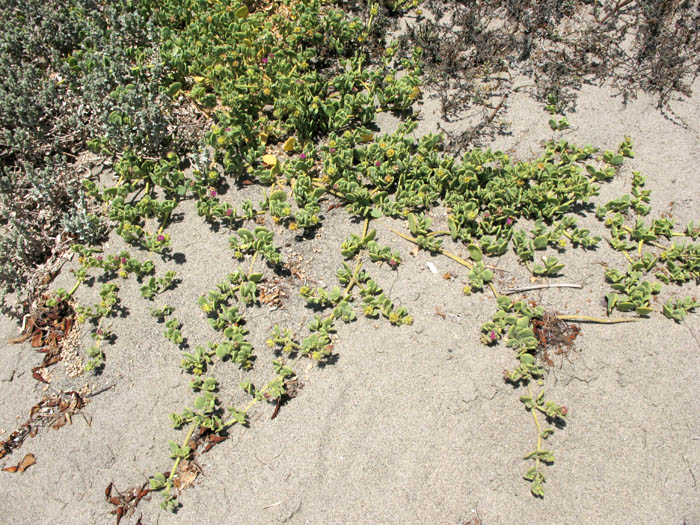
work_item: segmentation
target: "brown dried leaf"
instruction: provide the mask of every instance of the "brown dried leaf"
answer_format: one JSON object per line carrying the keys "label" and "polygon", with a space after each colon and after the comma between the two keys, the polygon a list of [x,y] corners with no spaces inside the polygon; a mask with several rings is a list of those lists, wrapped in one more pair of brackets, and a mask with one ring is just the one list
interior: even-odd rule
{"label": "brown dried leaf", "polygon": [[32,369],[32,375],[35,380],[48,384],[49,384],[49,381],[42,376],[43,369],[39,367]]}
{"label": "brown dried leaf", "polygon": [[144,483],[137,495],[134,505],[134,507],[138,505],[141,500],[142,499],[147,495],[150,493],[150,489],[148,487],[148,483]]}
{"label": "brown dried leaf", "polygon": [[38,348],[42,346],[43,346],[43,332],[40,330],[36,330],[32,335],[31,344],[33,348]]}
{"label": "brown dried leaf", "polygon": [[23,472],[32,465],[36,463],[35,455],[28,453],[24,457],[16,466],[6,467],[1,470],[12,473]]}
{"label": "brown dried leaf", "polygon": [[297,397],[299,390],[303,388],[304,384],[297,379],[299,378],[293,378],[285,381],[285,393],[287,398],[291,399]]}
{"label": "brown dried leaf", "polygon": [[50,366],[59,362],[63,359],[61,357],[59,354],[55,354],[51,353],[52,354],[47,354],[46,357],[43,362],[43,366],[45,367]]}
{"label": "brown dried leaf", "polygon": [[47,334],[45,341],[45,343],[51,350],[55,350],[58,348],[58,344],[56,332],[52,331]]}
{"label": "brown dried leaf", "polygon": [[52,426],[52,429],[57,430],[62,427],[65,426],[68,421],[66,415],[62,415],[57,418],[55,422]]}
{"label": "brown dried leaf", "polygon": [[281,296],[282,294],[278,287],[274,287],[273,289],[267,290],[263,288],[260,288],[259,298],[261,303],[266,304],[279,304],[281,301]]}
{"label": "brown dried leaf", "polygon": [[198,471],[196,467],[191,462],[187,462],[183,461],[180,466],[178,474],[175,478],[173,482],[174,486],[179,490],[183,490],[191,486],[192,486],[198,475]]}
{"label": "brown dried leaf", "polygon": [[31,337],[31,332],[27,331],[22,335],[18,337],[9,339],[7,344],[17,344],[22,343]]}
{"label": "brown dried leaf", "polygon": [[118,507],[112,512],[117,514],[116,515],[117,517],[116,524],[119,525],[122,518],[125,512],[125,511],[124,507],[120,506]]}

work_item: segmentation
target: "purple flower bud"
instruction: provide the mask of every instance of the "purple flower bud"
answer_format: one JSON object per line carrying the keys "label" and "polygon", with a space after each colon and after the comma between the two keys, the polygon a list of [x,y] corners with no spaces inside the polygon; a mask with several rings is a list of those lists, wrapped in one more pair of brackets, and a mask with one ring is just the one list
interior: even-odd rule
{"label": "purple flower bud", "polygon": [[510,226],[511,225],[513,224],[513,219],[510,217],[508,217],[506,221],[506,225]]}
{"label": "purple flower bud", "polygon": [[300,154],[300,159],[303,160],[305,160],[306,159],[306,155],[303,153]]}
{"label": "purple flower bud", "polygon": [[336,151],[336,149],[334,148],[330,148],[329,151],[331,153],[335,153]]}
{"label": "purple flower bud", "polygon": [[121,257],[120,260],[120,264],[126,264],[127,260],[125,257]]}
{"label": "purple flower bud", "polygon": [[216,190],[211,190],[210,192],[210,196],[212,197],[216,197],[217,193]]}
{"label": "purple flower bud", "polygon": [[263,64],[267,64],[268,62],[268,58],[266,57],[262,59],[262,62]]}
{"label": "purple flower bud", "polygon": [[489,334],[489,339],[490,337],[491,341],[495,341],[497,338],[497,334],[492,329]]}
{"label": "purple flower bud", "polygon": [[381,163],[380,161],[376,161],[375,164],[376,167],[380,167]]}
{"label": "purple flower bud", "polygon": [[165,236],[161,234],[157,236],[157,241],[160,242],[166,241],[165,240]]}
{"label": "purple flower bud", "polygon": [[233,210],[229,208],[229,209],[226,210],[225,213],[226,216],[229,217],[233,214]]}

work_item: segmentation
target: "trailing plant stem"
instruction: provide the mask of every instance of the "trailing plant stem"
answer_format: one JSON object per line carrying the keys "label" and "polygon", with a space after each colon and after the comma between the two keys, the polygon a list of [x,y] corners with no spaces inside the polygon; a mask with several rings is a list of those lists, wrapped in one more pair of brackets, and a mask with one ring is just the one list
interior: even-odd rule
{"label": "trailing plant stem", "polygon": [[82,279],[78,279],[74,285],[68,293],[68,297],[72,297],[73,295],[77,290],[81,283],[82,283],[83,279],[81,278]]}
{"label": "trailing plant stem", "polygon": [[[247,415],[248,411],[260,400],[256,397],[252,398],[242,412]],[[278,375],[261,389],[259,392],[260,394],[264,394],[270,387],[280,376]],[[237,418],[231,418],[223,423],[222,428],[224,429],[237,423]],[[188,442],[186,440],[185,444]]]}
{"label": "trailing plant stem", "polygon": [[[470,270],[474,269],[474,265],[468,261],[444,249],[440,249],[439,253],[451,259]],[[391,232],[408,241],[414,244],[419,245],[416,239],[411,236],[402,233],[396,230],[389,228]],[[488,285],[495,297],[496,298],[504,294],[500,294],[493,283],[488,283]],[[444,232],[432,232],[433,235],[441,234]]]}
{"label": "trailing plant stem", "polygon": [[636,322],[640,320],[640,318],[620,318],[614,319],[602,318],[579,315],[575,315],[557,315],[557,318],[561,320],[587,322],[603,324],[613,324],[631,322]]}
{"label": "trailing plant stem", "polygon": [[[183,448],[188,444],[197,426],[194,422],[190,427],[186,436],[183,442],[182,447]],[[169,482],[172,482],[174,476],[180,463],[183,458],[179,456],[175,461],[169,476],[168,479]]]}
{"label": "trailing plant stem", "polygon": [[252,258],[251,263],[249,267],[248,274],[248,276],[250,276],[253,270],[254,265],[256,261],[258,253],[258,251],[255,251]]}
{"label": "trailing plant stem", "polygon": [[358,274],[362,267],[362,261],[358,259],[358,261],[352,275],[349,283],[344,291],[344,297],[347,298],[354,285],[359,285],[356,279]]}

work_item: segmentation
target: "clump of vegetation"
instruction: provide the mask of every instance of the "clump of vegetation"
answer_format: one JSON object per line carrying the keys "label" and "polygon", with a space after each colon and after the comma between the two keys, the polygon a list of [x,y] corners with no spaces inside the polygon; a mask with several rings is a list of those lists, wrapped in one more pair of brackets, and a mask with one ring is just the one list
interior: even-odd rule
{"label": "clump of vegetation", "polygon": [[[197,477],[191,464],[199,444],[207,451],[225,438],[229,426],[248,423],[248,412],[260,401],[275,405],[273,417],[299,387],[293,368],[300,358],[326,364],[334,362],[333,336],[337,322],[352,323],[360,314],[400,327],[414,320],[370,273],[372,265],[400,266],[400,252],[379,235],[371,222],[383,216],[405,221],[406,229],[394,233],[430,253],[447,256],[466,267],[465,294],[491,290],[497,303],[494,316],[480,328],[481,342],[492,347],[502,341],[515,352],[516,366],[504,372],[504,380],[519,388],[521,402],[532,417],[537,436],[525,477],[534,496],[544,496],[545,468],[555,456],[543,443],[565,424],[569,408],[548,398],[542,384],[550,359],[543,345],[559,336],[579,333],[566,327],[565,321],[624,322],[650,316],[655,310],[651,299],[665,284],[699,282],[697,228],[692,222],[681,232],[669,217],[646,222],[649,198],[642,175],[634,173],[631,193],[600,206],[594,213],[603,225],[597,233],[580,226],[575,215],[590,214],[601,183],[614,179],[634,152],[627,137],[614,152],[573,144],[559,137],[546,143],[539,158],[516,163],[503,152],[477,148],[463,151],[468,135],[448,143],[440,134],[415,138],[414,104],[420,99],[424,67],[431,79],[449,78],[448,91],[469,82],[472,98],[481,79],[512,90],[502,75],[514,64],[541,81],[552,114],[567,108],[570,76],[613,78],[628,97],[637,87],[658,92],[662,106],[696,71],[698,55],[680,53],[675,77],[662,79],[651,72],[637,85],[631,78],[648,62],[671,68],[666,46],[684,37],[687,50],[697,46],[697,36],[683,31],[694,20],[685,3],[663,15],[653,30],[651,3],[532,3],[458,4],[449,27],[436,22],[420,19],[403,43],[383,41],[378,29],[395,14],[416,7],[414,1],[388,0],[367,5],[357,18],[317,0],[223,4],[192,0],[142,1],[101,5],[75,0],[66,7],[33,3],[5,10],[26,25],[47,24],[52,33],[34,40],[17,24],[4,37],[1,68],[11,71],[10,58],[28,66],[23,83],[34,82],[32,100],[0,99],[2,107],[17,104],[12,117],[2,120],[2,227],[0,267],[6,292],[17,288],[35,268],[73,241],[79,265],[73,290],[57,290],[49,301],[69,301],[94,269],[101,272],[100,302],[75,308],[78,322],[92,321],[94,345],[87,351],[87,369],[99,373],[109,362],[101,343],[115,340],[107,321],[122,310],[116,280],[137,277],[144,300],[153,301],[181,282],[173,271],[156,273],[156,261],[172,258],[169,227],[181,202],[193,199],[198,216],[215,229],[226,228],[230,250],[242,264],[197,301],[218,338],[190,346],[184,325],[167,304],[150,310],[163,325],[163,336],[180,350],[179,367],[190,376],[194,402],[169,417],[175,429],[186,428],[184,439],[168,441],[174,463],[170,471],[155,473],[133,499],[111,498],[119,518],[151,491],[162,492],[164,509],[177,509],[177,494]],[[298,293],[316,314],[301,335],[276,324],[266,339],[273,375],[258,387],[248,375],[239,385],[249,400],[240,408],[222,406],[214,363],[229,362],[248,374],[261,359],[249,336],[255,328],[246,311],[279,301],[270,284],[290,269],[274,239],[281,230],[299,232],[298,242],[313,236],[322,223],[321,204],[332,196],[362,229],[347,235],[338,250],[344,259],[332,288],[299,286]],[[512,299],[499,292],[486,260],[512,250],[534,276],[558,277],[566,267],[555,254],[571,249],[594,250],[608,228],[607,242],[627,258],[628,269],[608,268],[607,314],[628,313],[635,318],[554,315],[524,299]],[[622,20],[639,20],[637,68],[612,45],[612,50],[584,47],[584,38],[618,39],[629,30]],[[104,182],[81,176],[73,157],[87,147],[113,169],[115,180]],[[699,305],[694,297],[666,301],[662,313],[679,323]],[[394,132],[378,135],[373,122],[381,111],[395,112],[403,120]],[[99,245],[109,225],[131,250],[105,255]],[[263,197],[257,204],[236,194],[239,185],[257,185]],[[447,238],[466,247],[468,261],[446,250]],[[447,224],[434,225],[429,213],[438,206],[447,211]],[[592,56],[612,59],[615,69],[594,68]],[[582,30],[567,32],[574,15],[590,21]],[[470,97],[444,107],[446,114],[461,111]],[[567,119],[549,120],[554,133],[569,127]],[[570,70],[572,49],[587,60]],[[19,93],[10,81],[0,96]],[[496,93],[488,87],[482,102]],[[671,37],[672,23],[681,28]]]}
{"label": "clump of vegetation", "polygon": [[657,97],[658,107],[672,114],[671,101],[679,95],[690,96],[692,84],[700,72],[700,7],[697,1],[675,2],[670,0],[538,1],[529,0],[445,3],[439,0],[430,0],[422,5],[431,17],[417,15],[403,40],[409,49],[418,44],[423,48],[428,85],[438,92],[442,101],[443,119],[458,119],[473,108],[485,110],[474,126],[452,137],[455,146],[465,148],[498,130],[498,113],[507,106],[509,94],[525,89],[560,112],[573,109],[576,102],[576,91],[585,83],[610,83],[625,102],[641,90]]}
{"label": "clump of vegetation", "polygon": [[[150,157],[195,144],[199,135],[192,129],[197,120],[168,98],[162,88],[165,71],[157,50],[158,32],[141,6],[123,3],[105,5],[89,0],[73,0],[66,2],[29,0],[21,3],[9,2],[0,7],[0,15],[6,23],[0,39],[0,229],[0,305],[5,313],[20,315],[27,312],[40,287],[37,269],[44,264],[51,266],[72,241],[93,244],[104,238],[108,225],[95,201],[82,190],[87,168],[78,156],[89,147],[98,152],[118,154],[127,149]],[[14,301],[5,301],[8,292],[15,292]]]}

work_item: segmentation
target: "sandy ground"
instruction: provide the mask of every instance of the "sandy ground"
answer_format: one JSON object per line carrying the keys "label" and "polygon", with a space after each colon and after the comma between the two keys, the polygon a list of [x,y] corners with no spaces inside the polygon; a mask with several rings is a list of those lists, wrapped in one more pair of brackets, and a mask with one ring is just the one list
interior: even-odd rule
{"label": "sandy ground", "polygon": [[[521,458],[534,447],[535,432],[530,415],[518,400],[520,393],[502,381],[502,370],[514,366],[512,351],[502,345],[491,349],[479,343],[479,326],[496,311],[490,294],[462,295],[465,269],[446,258],[411,252],[413,247],[387,230],[406,226],[381,219],[375,223],[381,242],[398,248],[405,262],[396,271],[370,264],[369,270],[397,303],[407,307],[416,320],[412,326],[392,328],[386,322],[361,319],[337,330],[337,363],[319,369],[302,360],[294,367],[305,387],[271,421],[272,405],[257,405],[251,412],[251,428],[233,427],[229,439],[196,458],[203,472],[181,496],[182,508],[175,516],[160,510],[157,493],[142,502],[126,523],[237,523],[467,523],[478,518],[485,524],[533,523],[700,524],[700,313],[677,325],[656,313],[643,322],[617,325],[585,324],[572,352],[552,369],[545,383],[551,398],[569,407],[569,423],[549,440],[557,462],[547,469],[546,498],[534,499],[522,477],[529,464]],[[42,359],[28,344],[6,344],[19,330],[9,319],[0,318],[0,439],[4,439],[28,417],[30,408],[48,393],[93,385],[94,391],[114,384],[113,388],[92,398],[82,413],[60,430],[43,429],[0,463],[0,467],[12,466],[30,451],[38,462],[21,474],[0,472],[0,521],[8,523],[115,523],[103,493],[110,481],[120,490],[140,485],[153,473],[171,469],[167,439],[182,440],[185,432],[172,430],[167,415],[193,403],[188,376],[179,371],[179,350],[162,336],[163,327],[147,314],[151,304],[140,297],[136,280],[121,280],[120,298],[128,313],[112,322],[118,340],[105,347],[107,361],[103,375],[66,378],[62,363],[54,367],[49,388],[33,379],[30,369]],[[673,104],[687,128],[663,118],[649,98],[641,97],[625,108],[603,88],[585,87],[564,139],[615,150],[625,135],[633,137],[635,155],[614,182],[602,185],[600,203],[629,191],[632,170],[642,171],[652,192],[653,215],[671,211],[681,225],[700,216],[700,85],[693,99]],[[153,303],[173,305],[191,348],[215,337],[195,301],[235,268],[225,231],[213,232],[193,211],[192,203],[182,204],[183,219],[170,228],[177,260],[158,262],[158,274],[174,268],[183,282]],[[550,289],[526,294],[552,312],[605,315],[603,263],[625,268],[624,257],[603,245],[594,252],[571,250],[559,257],[567,266],[558,281],[582,284],[582,289]],[[296,262],[311,283],[334,285],[340,244],[347,233],[362,231],[340,208],[325,213],[324,225],[315,238],[301,244],[280,228],[275,229],[285,260]],[[246,317],[259,356],[253,378],[260,382],[272,377],[271,356],[263,343],[275,322],[299,332],[314,315],[298,298],[299,278],[287,277],[280,283],[288,296],[281,309],[251,308]],[[516,96],[505,117],[513,134],[497,139],[495,146],[523,160],[539,153],[542,141],[553,137],[545,110],[523,94]],[[510,253],[494,261],[498,288],[529,284],[529,274]],[[225,404],[241,405],[246,398],[236,386],[244,375],[231,363],[220,363],[213,372],[224,383],[219,395]],[[427,98],[418,134],[436,130],[437,105]],[[80,287],[76,298],[89,303],[96,298],[99,285]],[[682,292],[697,294],[696,285],[682,290],[666,285],[659,302]],[[74,281],[67,265],[52,286],[70,287]],[[121,245],[114,239],[107,251],[117,251]],[[437,275],[425,263],[434,263]]]}

